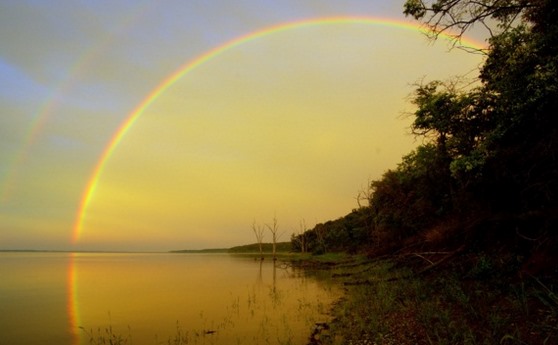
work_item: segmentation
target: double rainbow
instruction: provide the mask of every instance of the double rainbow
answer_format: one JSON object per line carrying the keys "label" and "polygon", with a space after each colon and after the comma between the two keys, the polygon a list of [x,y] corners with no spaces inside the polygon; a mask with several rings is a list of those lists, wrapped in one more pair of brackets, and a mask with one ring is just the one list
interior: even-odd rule
{"label": "double rainbow", "polygon": [[[398,29],[428,33],[427,28],[411,23],[389,19],[364,16],[338,16],[334,17],[317,18],[284,23],[265,28],[239,37],[231,40],[210,50],[179,67],[175,72],[166,78],[130,113],[117,130],[103,151],[83,193],[76,217],[73,229],[73,243],[77,242],[82,234],[87,210],[95,194],[101,176],[107,163],[121,141],[137,120],[152,103],[176,82],[201,65],[229,50],[248,42],[260,39],[264,37],[282,32],[306,27],[337,24],[360,24],[392,27]],[[481,49],[483,45],[468,39],[461,39],[461,45],[475,49]],[[449,35],[444,34],[440,36],[445,39],[451,39]]]}
{"label": "double rainbow", "polygon": [[[95,44],[93,44],[81,54],[77,58],[67,71],[66,75],[55,85],[52,92],[38,108],[29,127],[22,139],[22,144],[18,150],[14,152],[5,174],[0,180],[0,204],[9,200],[17,182],[17,177],[24,164],[27,160],[30,151],[35,144],[50,118],[63,104],[64,96],[70,92],[87,70],[116,40],[116,36],[108,35],[101,39]],[[136,10],[121,18],[120,25],[117,26],[117,31],[125,33],[131,30],[136,24],[140,20],[153,8],[153,4],[149,3],[144,5],[138,6]]]}

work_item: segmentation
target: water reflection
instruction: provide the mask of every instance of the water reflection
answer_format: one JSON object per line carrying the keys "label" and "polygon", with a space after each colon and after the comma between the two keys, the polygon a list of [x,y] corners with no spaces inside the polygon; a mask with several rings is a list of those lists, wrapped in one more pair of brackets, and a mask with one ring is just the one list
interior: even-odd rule
{"label": "water reflection", "polygon": [[13,253],[5,252],[0,254],[0,344],[12,345],[23,344],[27,345],[62,344],[73,344],[71,333],[71,322],[68,307],[69,298],[68,294],[69,288],[68,275],[70,271],[68,254],[52,253]]}
{"label": "water reflection", "polygon": [[69,322],[68,331],[70,335],[71,339],[71,345],[79,345],[80,342],[79,337],[79,321],[77,305],[77,271],[75,267],[75,258],[78,253],[69,253],[68,267],[67,272],[68,272],[67,281],[67,313]]}
{"label": "water reflection", "polygon": [[[323,321],[329,304],[338,295],[338,291],[324,285],[292,268],[278,266],[272,261],[255,261],[251,258],[224,255],[162,254],[87,254],[72,254],[69,258],[67,281],[67,309],[72,345],[90,344],[90,336],[104,334],[107,328],[137,345],[166,343],[178,337],[191,344],[245,344],[258,343],[281,344],[287,343],[304,344],[315,322]],[[87,333],[78,327],[84,327]]]}

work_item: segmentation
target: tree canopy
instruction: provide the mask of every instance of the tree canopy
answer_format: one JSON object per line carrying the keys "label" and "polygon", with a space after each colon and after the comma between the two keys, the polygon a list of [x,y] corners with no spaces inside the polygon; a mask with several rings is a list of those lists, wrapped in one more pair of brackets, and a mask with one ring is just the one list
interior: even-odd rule
{"label": "tree canopy", "polygon": [[[526,257],[556,236],[553,228],[557,225],[558,165],[558,2],[549,0],[407,0],[403,11],[433,29],[433,38],[442,32],[451,33],[457,40],[475,25],[485,26],[491,33],[485,64],[479,69],[478,82],[475,87],[463,88],[457,81],[428,81],[417,85],[410,102],[415,106],[411,131],[424,143],[402,159],[400,164],[369,185],[368,205],[359,207],[349,214],[306,231],[307,249],[316,251],[364,248],[379,252],[403,247],[410,239],[432,245],[432,233],[436,228],[437,238],[451,241],[483,228],[485,238],[495,236],[516,245],[523,240],[521,257]],[[506,218],[495,226],[479,226],[484,220]],[[325,243],[318,244],[317,238],[325,238]]]}

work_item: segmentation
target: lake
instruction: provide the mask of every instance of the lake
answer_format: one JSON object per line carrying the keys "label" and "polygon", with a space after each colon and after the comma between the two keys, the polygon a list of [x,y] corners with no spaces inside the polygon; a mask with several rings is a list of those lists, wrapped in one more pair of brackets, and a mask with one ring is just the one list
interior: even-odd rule
{"label": "lake", "polygon": [[154,344],[306,344],[315,324],[328,320],[327,313],[332,303],[341,293],[338,287],[314,272],[294,268],[267,260],[262,262],[249,256],[218,254],[124,253],[73,253],[5,252],[0,254],[0,345],[33,344],[80,345],[100,343],[101,337],[121,337],[130,345]]}

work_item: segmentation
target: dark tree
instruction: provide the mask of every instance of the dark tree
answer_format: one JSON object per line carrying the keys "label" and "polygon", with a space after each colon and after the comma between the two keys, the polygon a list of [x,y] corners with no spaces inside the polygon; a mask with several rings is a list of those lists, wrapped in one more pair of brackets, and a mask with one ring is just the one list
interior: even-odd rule
{"label": "dark tree", "polygon": [[431,31],[435,38],[441,33],[446,33],[458,40],[471,28],[476,25],[482,25],[489,33],[493,37],[502,32],[505,32],[518,23],[519,23],[522,15],[532,15],[534,9],[539,6],[540,0],[485,0],[481,1],[475,0],[407,0],[404,5],[404,11],[405,15],[411,16],[418,20],[423,22]]}

